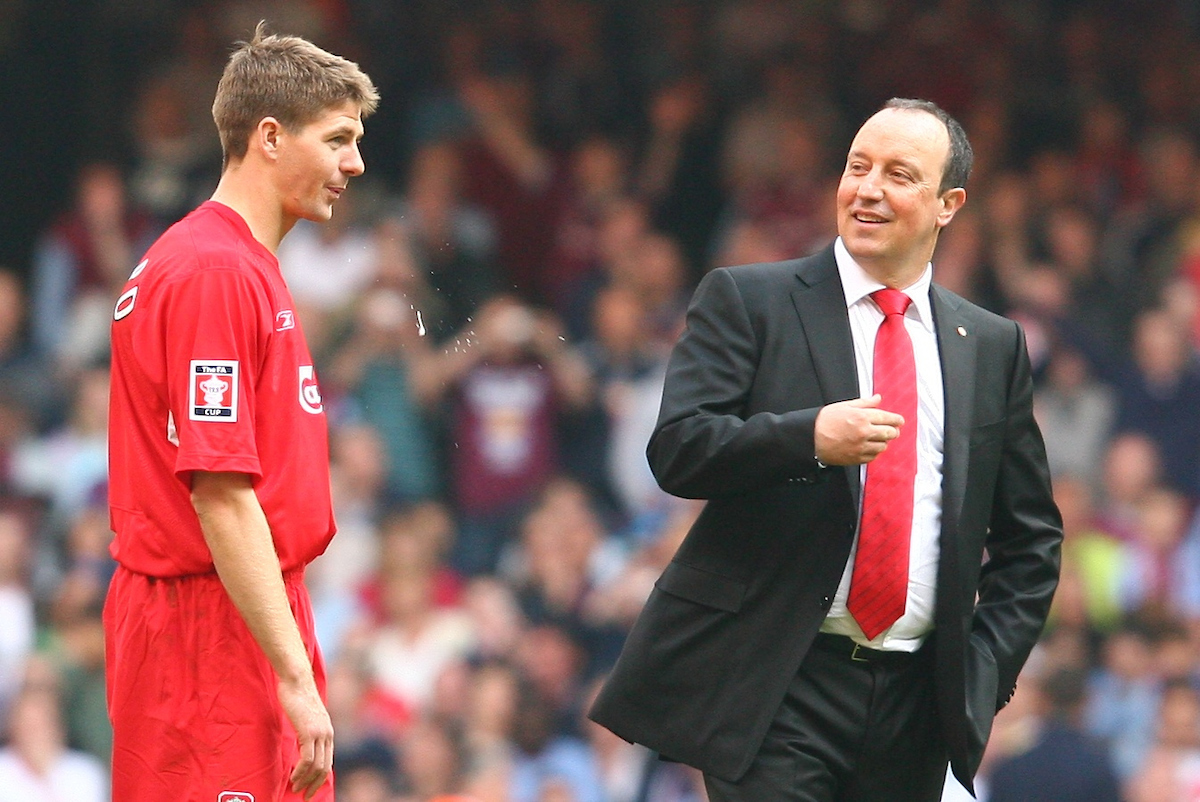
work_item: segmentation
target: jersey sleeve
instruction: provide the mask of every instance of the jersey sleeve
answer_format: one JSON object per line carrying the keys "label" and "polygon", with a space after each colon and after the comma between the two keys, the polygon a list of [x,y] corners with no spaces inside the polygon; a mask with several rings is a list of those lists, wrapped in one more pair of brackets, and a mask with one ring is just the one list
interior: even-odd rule
{"label": "jersey sleeve", "polygon": [[246,473],[256,481],[263,476],[256,444],[255,391],[270,332],[271,304],[266,288],[238,269],[218,268],[202,269],[175,284],[160,319],[163,327],[168,401],[178,451],[175,467],[176,475],[187,484],[193,471]]}

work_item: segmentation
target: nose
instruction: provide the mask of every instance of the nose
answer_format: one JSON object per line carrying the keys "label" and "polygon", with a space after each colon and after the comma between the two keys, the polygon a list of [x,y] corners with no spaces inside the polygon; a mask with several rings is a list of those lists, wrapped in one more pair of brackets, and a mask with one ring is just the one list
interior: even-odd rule
{"label": "nose", "polygon": [[365,171],[365,164],[360,151],[358,144],[354,143],[347,151],[341,167],[342,172],[350,176],[361,176]]}
{"label": "nose", "polygon": [[857,194],[861,197],[869,199],[878,199],[882,197],[882,182],[879,173],[875,170],[871,170],[859,181]]}

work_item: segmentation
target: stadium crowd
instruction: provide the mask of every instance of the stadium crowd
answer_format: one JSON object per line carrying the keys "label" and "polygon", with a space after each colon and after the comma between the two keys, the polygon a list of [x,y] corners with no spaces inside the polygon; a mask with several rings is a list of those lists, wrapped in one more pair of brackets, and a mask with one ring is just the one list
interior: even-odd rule
{"label": "stadium crowd", "polygon": [[28,262],[0,269],[0,722],[0,799],[103,800],[108,746],[100,613],[111,568],[106,500],[107,332],[116,292],[156,234],[212,193],[221,156],[208,108],[229,41],[248,36],[259,17],[357,60],[382,89],[381,113],[366,121],[366,176],[344,197],[329,226],[298,224],[278,253],[319,369],[329,419],[338,537],[307,574],[329,671],[340,799],[350,802],[702,802],[698,776],[590,725],[582,714],[644,599],[699,507],[658,490],[644,458],[668,355],[697,279],[712,266],[793,258],[829,243],[841,156],[857,123],[891,95],[932,98],[963,120],[978,156],[967,205],[943,235],[934,259],[937,282],[1024,325],[1037,375],[1036,405],[1065,522],[1064,569],[1049,628],[996,727],[981,777],[983,799],[1200,801],[1200,195],[1200,2],[1076,2],[696,0],[459,0],[158,3],[141,19],[156,47],[125,55],[114,109],[129,136],[81,165],[58,217],[39,232]]}

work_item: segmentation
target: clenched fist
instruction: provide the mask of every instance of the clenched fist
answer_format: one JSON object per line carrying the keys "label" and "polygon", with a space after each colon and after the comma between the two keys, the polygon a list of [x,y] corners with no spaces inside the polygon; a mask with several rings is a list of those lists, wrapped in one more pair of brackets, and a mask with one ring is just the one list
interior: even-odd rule
{"label": "clenched fist", "polygon": [[885,450],[889,442],[899,436],[900,427],[905,424],[903,416],[880,408],[881,396],[876,394],[868,398],[853,399],[827,405],[820,410],[815,421],[815,447],[817,460],[827,465],[851,465],[868,463]]}

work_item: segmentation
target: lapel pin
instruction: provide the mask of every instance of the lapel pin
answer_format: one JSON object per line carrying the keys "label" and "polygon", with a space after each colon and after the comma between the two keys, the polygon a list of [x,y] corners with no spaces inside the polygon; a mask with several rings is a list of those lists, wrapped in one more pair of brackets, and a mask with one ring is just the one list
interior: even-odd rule
{"label": "lapel pin", "polygon": [[956,330],[959,335],[963,337],[967,337],[967,332],[965,328],[959,325]]}

